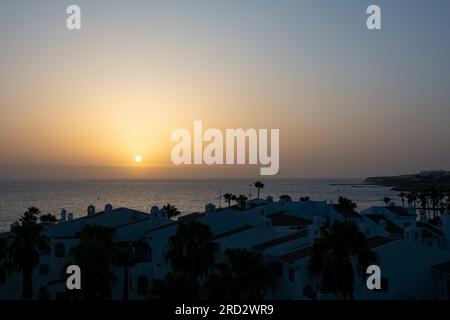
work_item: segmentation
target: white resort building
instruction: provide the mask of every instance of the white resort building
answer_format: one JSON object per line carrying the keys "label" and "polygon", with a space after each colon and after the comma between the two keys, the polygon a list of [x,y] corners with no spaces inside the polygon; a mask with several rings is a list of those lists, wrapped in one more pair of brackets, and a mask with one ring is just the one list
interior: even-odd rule
{"label": "white resort building", "polygon": [[[179,223],[193,218],[209,226],[220,248],[217,260],[223,259],[224,250],[228,248],[245,248],[262,254],[266,261],[278,263],[279,281],[276,291],[267,293],[267,299],[311,299],[308,288],[318,285],[308,275],[308,261],[314,241],[320,234],[320,226],[325,222],[346,219],[355,223],[368,239],[370,248],[378,254],[384,290],[370,292],[362,281],[358,281],[355,290],[355,299],[450,299],[450,217],[447,211],[444,215],[441,228],[431,224],[422,217],[417,219],[412,210],[392,205],[385,207],[372,207],[362,211],[340,212],[338,206],[322,201],[301,200],[295,201],[285,197],[277,201],[268,196],[267,199],[255,199],[246,202],[245,207],[233,206],[225,208],[217,208],[212,204],[206,204],[204,212],[181,216],[176,220],[167,219],[165,210],[154,206],[145,212],[124,208],[114,208],[108,204],[102,212],[96,212],[93,206],[88,206],[87,215],[76,219],[63,209],[59,221],[46,227],[44,233],[51,241],[51,251],[40,257],[40,265],[35,269],[33,281],[33,299],[45,298],[56,299],[62,298],[66,289],[66,275],[61,271],[70,261],[69,250],[78,243],[80,229],[89,224],[113,228],[117,231],[115,241],[124,246],[140,252],[138,261],[129,269],[128,299],[145,299],[153,279],[162,279],[170,269],[165,259],[169,237],[175,233]],[[20,273],[7,278],[6,283],[0,287],[0,299],[21,299]],[[116,267],[116,279],[112,295],[113,299],[122,299],[124,283],[123,269]],[[332,299],[333,297],[318,294],[315,299]]]}

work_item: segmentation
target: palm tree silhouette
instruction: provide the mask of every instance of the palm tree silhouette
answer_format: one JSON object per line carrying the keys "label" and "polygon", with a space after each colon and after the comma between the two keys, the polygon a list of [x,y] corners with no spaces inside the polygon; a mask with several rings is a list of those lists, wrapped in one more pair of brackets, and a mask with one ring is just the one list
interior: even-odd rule
{"label": "palm tree silhouette", "polygon": [[416,206],[417,197],[416,194],[413,192],[406,194],[406,196],[407,202],[409,207],[411,207],[413,206],[415,210]]}
{"label": "palm tree silhouette", "polygon": [[206,277],[209,271],[215,263],[216,255],[219,249],[218,243],[214,242],[212,233],[210,227],[194,220],[179,224],[176,234],[170,237],[167,252],[165,257],[167,262],[170,264],[172,271],[167,273],[164,280],[155,280],[152,287],[152,296],[164,299],[182,299],[197,300],[200,295],[200,288],[199,277]]}
{"label": "palm tree silhouette", "polygon": [[231,202],[233,199],[233,194],[229,193],[225,193],[223,196],[225,201],[227,202],[229,208],[231,206]]}
{"label": "palm tree silhouette", "polygon": [[85,300],[95,300],[110,299],[112,289],[112,285],[115,279],[113,269],[114,258],[116,255],[116,249],[114,243],[115,230],[110,228],[96,225],[87,225],[80,231],[80,242],[74,247],[70,251],[75,263],[83,270],[81,295]]}
{"label": "palm tree silhouette", "polygon": [[428,197],[426,192],[421,192],[420,194],[419,192],[418,198],[420,202],[422,214],[425,215],[427,214],[427,211]]}
{"label": "palm tree silhouette", "polygon": [[242,194],[240,194],[235,200],[241,208],[244,208],[245,206],[245,204],[248,199],[248,197]]}
{"label": "palm tree silhouette", "polygon": [[[320,278],[320,292],[333,293],[338,297],[345,299],[353,299],[354,287],[354,282],[357,274],[361,276],[365,273],[367,267],[377,260],[376,254],[369,249],[368,243],[364,235],[354,223],[335,221],[330,228],[321,227],[321,236],[314,242],[310,259],[308,263],[308,270],[311,277],[316,278]],[[355,261],[355,268],[353,263]]]}
{"label": "palm tree silhouette", "polygon": [[131,242],[126,245],[117,245],[115,249],[116,254],[114,256],[114,263],[115,265],[123,267],[124,271],[123,276],[124,281],[122,289],[122,295],[124,301],[128,300],[129,296],[129,290],[130,268],[135,265],[135,249]]}
{"label": "palm tree silhouette", "polygon": [[260,196],[260,189],[263,189],[264,187],[264,183],[260,182],[261,181],[256,181],[254,184],[254,185],[257,189],[257,196],[258,200]]}
{"label": "palm tree silhouette", "polygon": [[405,207],[405,197],[407,197],[407,194],[403,192],[402,192],[397,195],[401,198],[402,206]]}
{"label": "palm tree silhouette", "polygon": [[31,206],[22,216],[18,225],[12,229],[11,234],[10,253],[14,269],[22,273],[22,295],[23,299],[32,299],[33,290],[32,283],[33,270],[40,263],[40,255],[49,250],[50,246],[49,241],[42,233],[44,226],[41,224],[37,223],[40,213],[39,209]]}
{"label": "palm tree silhouette", "polygon": [[168,204],[163,206],[163,209],[165,209],[167,214],[167,217],[171,219],[177,216],[181,213],[174,205]]}
{"label": "palm tree silhouette", "polygon": [[439,205],[440,197],[439,192],[437,189],[433,188],[430,192],[430,199],[432,206],[433,220],[436,220],[436,214],[437,206]]}
{"label": "palm tree silhouette", "polygon": [[383,203],[384,202],[386,207],[388,207],[389,204],[391,200],[392,199],[388,197],[384,197],[383,199]]}
{"label": "palm tree silhouette", "polygon": [[345,221],[347,221],[348,217],[352,212],[353,210],[357,208],[357,205],[350,199],[341,196],[338,198],[338,202],[337,207],[340,212],[343,213],[344,217],[345,217]]}
{"label": "palm tree silhouette", "polygon": [[12,270],[12,264],[9,258],[10,253],[9,250],[9,242],[7,238],[0,238],[0,286],[5,283],[8,275]]}
{"label": "palm tree silhouette", "polygon": [[168,250],[166,255],[166,259],[170,264],[174,272],[183,271],[188,273],[195,279],[202,275],[206,275],[209,269],[215,262],[215,255],[218,250],[218,244],[212,241],[213,237],[210,227],[194,220],[179,224],[176,234],[170,237],[169,242]]}

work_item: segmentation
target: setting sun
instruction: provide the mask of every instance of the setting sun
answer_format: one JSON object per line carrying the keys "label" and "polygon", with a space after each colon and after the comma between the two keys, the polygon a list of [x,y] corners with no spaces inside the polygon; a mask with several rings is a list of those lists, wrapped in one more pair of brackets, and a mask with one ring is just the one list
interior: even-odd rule
{"label": "setting sun", "polygon": [[140,155],[136,155],[135,157],[135,161],[138,163],[140,163],[142,161],[142,157]]}

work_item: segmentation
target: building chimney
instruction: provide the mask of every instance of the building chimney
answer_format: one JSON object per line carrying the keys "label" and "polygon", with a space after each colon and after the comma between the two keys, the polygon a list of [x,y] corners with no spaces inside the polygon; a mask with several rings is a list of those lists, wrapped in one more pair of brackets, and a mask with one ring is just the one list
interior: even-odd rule
{"label": "building chimney", "polygon": [[205,205],[205,212],[206,214],[214,212],[215,208],[216,208],[214,204],[210,203],[209,203]]}
{"label": "building chimney", "polygon": [[157,218],[159,215],[159,210],[158,206],[152,206],[150,212],[152,218]]}
{"label": "building chimney", "polygon": [[113,209],[112,205],[108,203],[108,204],[105,205],[105,210],[103,211],[107,214],[108,214],[112,213]]}
{"label": "building chimney", "polygon": [[92,216],[95,215],[95,206],[93,205],[89,205],[87,208],[87,214],[88,216]]}
{"label": "building chimney", "polygon": [[64,209],[62,209],[60,213],[60,218],[59,222],[62,223],[66,221],[67,219],[67,211]]}

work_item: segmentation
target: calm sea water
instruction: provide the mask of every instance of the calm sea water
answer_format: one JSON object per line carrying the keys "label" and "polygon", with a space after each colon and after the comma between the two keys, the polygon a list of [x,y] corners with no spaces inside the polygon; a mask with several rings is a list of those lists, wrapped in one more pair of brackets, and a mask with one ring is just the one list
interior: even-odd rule
{"label": "calm sea water", "polygon": [[[110,203],[115,207],[127,207],[139,210],[148,211],[151,206],[170,203],[178,207],[182,213],[188,213],[196,211],[202,211],[206,203],[211,202],[219,205],[219,195],[228,192],[236,194],[256,195],[256,188],[250,186],[253,181],[249,180],[201,180],[159,181],[124,180],[120,181],[0,181],[0,230],[5,230],[30,206],[38,207],[43,213],[52,213],[58,216],[62,207],[77,217],[85,215],[87,206],[91,204],[95,205],[98,210],[103,210],[105,204]],[[362,179],[287,179],[285,180],[272,180],[264,181],[265,187],[261,192],[261,197],[272,196],[277,199],[279,195],[288,194],[294,199],[304,196],[310,196],[312,200],[329,200],[336,201],[340,195],[348,197],[357,203],[359,209],[363,209],[375,204],[381,204],[384,196],[390,196],[394,201],[398,201],[397,193],[385,187],[371,186],[362,187],[353,185],[362,183]]]}

